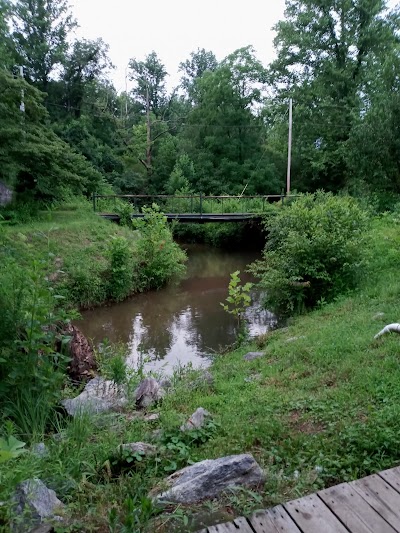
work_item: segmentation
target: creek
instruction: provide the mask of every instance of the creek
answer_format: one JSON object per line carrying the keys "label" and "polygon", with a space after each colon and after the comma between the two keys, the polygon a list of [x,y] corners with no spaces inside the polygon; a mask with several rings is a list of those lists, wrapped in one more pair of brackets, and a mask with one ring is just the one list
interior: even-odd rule
{"label": "creek", "polygon": [[[259,253],[248,251],[232,252],[197,244],[184,246],[188,255],[187,269],[185,277],[175,284],[170,284],[163,289],[136,295],[120,303],[83,312],[78,325],[84,335],[93,341],[95,345],[101,343],[105,338],[112,343],[124,343],[128,349],[128,364],[134,367],[143,364],[146,372],[161,371],[165,374],[171,374],[174,366],[192,364],[194,368],[207,366],[210,362],[212,354],[235,341],[237,330],[235,319],[224,310],[220,304],[227,297],[230,273],[240,269],[242,282],[253,281],[251,275],[244,272],[249,264],[260,257]],[[274,325],[276,321],[273,315],[261,307],[262,294],[254,287],[251,292],[252,302],[246,313],[251,337],[264,333]]]}

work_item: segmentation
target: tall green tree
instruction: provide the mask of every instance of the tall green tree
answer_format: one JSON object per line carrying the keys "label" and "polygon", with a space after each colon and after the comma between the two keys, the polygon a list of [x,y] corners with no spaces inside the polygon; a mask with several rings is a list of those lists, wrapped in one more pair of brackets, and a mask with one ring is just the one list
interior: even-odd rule
{"label": "tall green tree", "polygon": [[20,64],[24,65],[27,79],[43,91],[47,91],[50,78],[55,68],[64,62],[68,48],[68,36],[76,25],[67,0],[16,0],[14,7],[14,15],[13,19],[14,29],[13,36]]}
{"label": "tall green tree", "polygon": [[0,69],[9,69],[12,67],[13,59],[13,47],[10,33],[9,26],[11,15],[11,5],[9,0],[0,0]]}
{"label": "tall green tree", "polygon": [[[24,197],[49,200],[60,198],[67,192],[78,194],[90,193],[98,188],[102,182],[102,177],[84,157],[76,152],[53,132],[48,123],[48,114],[42,103],[44,95],[22,79],[13,77],[5,71],[0,70],[0,117],[0,180],[13,186],[18,194]],[[21,92],[23,89],[25,100],[25,112],[20,111]]]}
{"label": "tall green tree", "polygon": [[207,51],[203,48],[189,54],[190,58],[185,61],[180,63],[179,67],[179,71],[182,72],[181,83],[181,87],[185,92],[190,101],[197,101],[197,89],[196,85],[198,80],[202,77],[204,73],[208,71],[212,72],[216,70],[218,62],[213,52]]}
{"label": "tall green tree", "polygon": [[264,122],[259,112],[264,98],[263,91],[266,75],[263,65],[257,60],[251,47],[247,47],[236,51],[221,62],[216,71],[207,71],[197,80],[198,102],[189,114],[182,136],[182,151],[186,152],[193,161],[196,169],[196,177],[191,185],[197,190],[213,193],[234,193],[239,194],[244,190],[249,193],[264,192],[276,192],[276,178],[271,173],[269,164],[264,157],[264,145],[266,134]]}
{"label": "tall green tree", "polygon": [[277,57],[270,68],[271,80],[276,92],[278,105],[287,104],[288,97],[293,97],[295,102],[294,151],[295,163],[300,170],[294,175],[296,187],[306,189],[324,188],[337,190],[345,186],[348,175],[345,152],[345,144],[350,137],[354,122],[362,111],[361,94],[367,90],[366,83],[371,63],[379,61],[394,47],[396,19],[388,14],[385,0],[286,0],[285,19],[276,25],[277,36],[275,42]]}

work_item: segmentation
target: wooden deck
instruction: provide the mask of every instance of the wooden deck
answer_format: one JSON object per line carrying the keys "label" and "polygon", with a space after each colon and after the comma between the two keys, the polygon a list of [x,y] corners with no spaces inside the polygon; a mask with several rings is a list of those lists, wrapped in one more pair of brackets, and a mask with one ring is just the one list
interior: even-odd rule
{"label": "wooden deck", "polygon": [[232,522],[206,528],[198,533],[350,533],[400,533],[400,466],[350,483],[344,483],[319,492],[264,511],[257,512],[248,518],[238,518]]}

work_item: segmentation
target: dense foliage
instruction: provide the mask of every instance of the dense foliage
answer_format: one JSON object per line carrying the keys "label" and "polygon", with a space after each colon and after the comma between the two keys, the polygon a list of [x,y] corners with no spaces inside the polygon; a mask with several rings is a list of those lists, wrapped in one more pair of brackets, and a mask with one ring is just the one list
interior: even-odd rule
{"label": "dense foliage", "polygon": [[260,279],[261,286],[265,289],[267,305],[284,313],[298,312],[329,300],[355,286],[362,276],[366,250],[365,235],[368,223],[368,215],[352,198],[345,196],[334,196],[330,193],[317,192],[313,195],[309,194],[297,199],[293,204],[267,219],[266,226],[268,240],[262,259],[253,265],[253,271]]}
{"label": "dense foliage", "polygon": [[[286,0],[285,18],[276,25],[276,59],[267,67],[260,63],[251,46],[236,50],[219,62],[211,51],[200,49],[180,64],[181,85],[170,91],[166,82],[168,73],[155,51],[142,58],[131,58],[127,75],[134,85],[132,90],[118,94],[108,77],[113,66],[108,57],[108,45],[101,40],[72,39],[76,24],[67,1],[41,0],[0,0],[0,179],[15,188],[19,194],[32,194],[45,200],[62,197],[69,191],[87,194],[110,186],[118,193],[173,193],[177,191],[240,194],[279,193],[285,185],[288,98],[294,98],[293,186],[299,190],[310,192],[320,189],[335,191],[346,189],[354,193],[374,192],[387,206],[390,194],[399,192],[398,66],[399,52],[397,37],[399,22],[397,14],[389,12],[385,0],[347,0],[337,3],[327,0]],[[24,65],[24,79],[20,78],[18,65]]]}

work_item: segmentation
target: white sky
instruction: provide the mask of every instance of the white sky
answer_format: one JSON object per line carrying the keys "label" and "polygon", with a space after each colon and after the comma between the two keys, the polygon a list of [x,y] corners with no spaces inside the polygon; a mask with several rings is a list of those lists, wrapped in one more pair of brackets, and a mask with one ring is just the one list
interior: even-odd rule
{"label": "white sky", "polygon": [[117,68],[111,75],[117,90],[125,90],[125,70],[130,58],[134,57],[141,60],[154,49],[170,74],[168,84],[171,89],[179,83],[178,66],[180,62],[188,59],[191,52],[201,48],[213,51],[219,60],[235,50],[244,46],[253,45],[256,50],[257,58],[267,65],[274,56],[272,26],[283,17],[284,0],[248,0],[248,3],[236,0],[204,0],[195,2],[191,0],[155,0],[151,2],[130,0],[71,0],[74,13],[80,26],[76,36],[91,39],[102,37],[110,46],[109,56]]}

